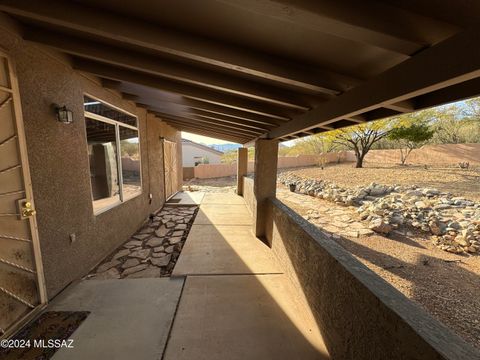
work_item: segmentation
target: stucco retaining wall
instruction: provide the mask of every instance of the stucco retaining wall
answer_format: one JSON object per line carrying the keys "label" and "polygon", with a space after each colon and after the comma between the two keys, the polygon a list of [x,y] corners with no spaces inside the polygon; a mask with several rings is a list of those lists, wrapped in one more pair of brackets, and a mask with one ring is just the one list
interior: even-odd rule
{"label": "stucco retaining wall", "polygon": [[[48,297],[51,298],[72,281],[82,277],[94,266],[135,232],[152,211],[161,207],[164,201],[163,158],[160,136],[178,142],[179,154],[181,159],[180,133],[147,113],[145,109],[135,107],[134,103],[123,100],[119,94],[103,88],[97,79],[73,70],[67,59],[40,46],[23,41],[18,32],[4,17],[0,16],[0,46],[12,59],[17,70],[33,189],[37,214],[38,226]],[[93,210],[83,103],[84,92],[90,94],[136,115],[139,121],[139,125],[143,190],[142,194],[112,209],[95,216]],[[65,105],[73,111],[73,123],[67,125],[57,122],[51,104]],[[76,239],[72,244],[70,234],[76,234]],[[153,196],[151,205],[148,198],[151,192]],[[178,161],[181,175],[181,161]]]}
{"label": "stucco retaining wall", "polygon": [[327,238],[313,225],[276,199],[269,199],[267,237],[278,260],[286,273],[307,301],[324,339],[332,359],[353,359],[357,360],[386,359],[394,360],[415,359],[480,359],[480,353],[457,336],[361,263],[332,239]]}

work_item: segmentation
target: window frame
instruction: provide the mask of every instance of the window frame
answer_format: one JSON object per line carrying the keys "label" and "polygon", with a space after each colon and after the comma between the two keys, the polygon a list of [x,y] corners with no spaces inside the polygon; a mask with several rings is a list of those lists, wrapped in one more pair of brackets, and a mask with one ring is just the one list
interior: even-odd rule
{"label": "window frame", "polygon": [[[84,93],[84,97],[86,96],[99,102],[115,110],[136,118],[136,126],[134,126],[115,120],[84,110],[84,119],[90,118],[90,119],[110,124],[115,126],[116,155],[117,159],[117,168],[119,187],[119,199],[112,202],[102,207],[95,208],[95,202],[99,202],[104,199],[93,200],[93,193],[91,175],[89,179],[93,212],[95,216],[107,211],[143,194],[143,180],[142,167],[141,144],[141,140],[138,117],[131,113],[87,93]],[[127,196],[124,195],[123,186],[123,178],[121,158],[121,150],[120,127],[128,128],[137,131],[138,137],[138,145],[140,157],[139,161],[140,177],[140,190]],[[87,143],[87,156],[88,154],[88,136],[85,122],[85,131]]]}

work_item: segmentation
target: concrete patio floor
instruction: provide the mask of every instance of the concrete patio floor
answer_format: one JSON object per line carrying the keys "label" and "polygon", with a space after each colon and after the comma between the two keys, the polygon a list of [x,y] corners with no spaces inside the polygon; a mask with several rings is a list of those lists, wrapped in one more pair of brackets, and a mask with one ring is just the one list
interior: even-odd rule
{"label": "concrete patio floor", "polygon": [[233,274],[271,274],[282,273],[270,249],[263,243],[253,236],[251,226],[237,225],[193,225],[181,254],[171,276],[199,275],[222,274],[226,275]]}
{"label": "concrete patio floor", "polygon": [[90,315],[72,335],[74,349],[64,348],[55,353],[53,360],[89,360],[112,359],[118,360],[145,359],[161,359],[184,283],[184,279],[156,278],[147,279],[123,279],[83,281],[70,287],[55,299],[48,307],[48,311],[91,311]]}
{"label": "concrete patio floor", "polygon": [[168,201],[169,206],[170,205],[186,205],[184,206],[193,205],[199,205],[203,200],[205,193],[203,192],[199,192],[181,191],[183,192],[179,192]]}
{"label": "concrete patio floor", "polygon": [[[202,194],[200,209],[171,278],[96,280],[83,281],[70,287],[49,305],[48,310],[86,310],[92,312],[72,336],[75,341],[75,349],[63,349],[55,354],[54,360],[73,359],[134,359],[138,360],[167,359],[325,359],[329,358],[324,342],[308,306],[298,292],[283,273],[271,250],[253,235],[251,229],[251,216],[242,198],[233,194]],[[182,200],[191,201],[181,194]]]}

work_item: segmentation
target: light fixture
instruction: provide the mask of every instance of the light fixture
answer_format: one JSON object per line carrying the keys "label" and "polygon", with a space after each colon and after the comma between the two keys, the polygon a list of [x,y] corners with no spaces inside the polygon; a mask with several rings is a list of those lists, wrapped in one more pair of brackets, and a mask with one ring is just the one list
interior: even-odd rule
{"label": "light fixture", "polygon": [[55,108],[57,120],[60,122],[67,124],[69,124],[73,122],[73,112],[65,107],[67,106],[59,107],[61,106],[56,106]]}

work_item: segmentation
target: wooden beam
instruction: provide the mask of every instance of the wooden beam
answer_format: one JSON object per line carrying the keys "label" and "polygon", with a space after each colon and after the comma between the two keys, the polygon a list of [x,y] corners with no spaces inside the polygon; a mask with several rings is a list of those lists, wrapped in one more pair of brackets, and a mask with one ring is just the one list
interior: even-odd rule
{"label": "wooden beam", "polygon": [[[266,17],[271,17],[299,27],[357,42],[363,43],[405,55],[411,55],[430,44],[426,38],[422,37],[422,33],[414,30],[427,26],[445,27],[445,24],[436,22],[431,19],[384,4],[367,0],[344,2],[336,0],[319,0],[308,2],[303,1],[253,0],[222,0],[223,3]],[[418,26],[405,26],[406,23],[411,24],[413,23]]]}
{"label": "wooden beam", "polygon": [[[246,135],[244,134],[217,128],[215,127],[200,125],[189,122],[176,119],[173,119],[169,117],[162,116],[160,113],[156,115],[161,118],[166,122],[172,124],[181,126],[187,128],[206,131],[206,133],[215,134],[221,134],[230,136],[234,136],[238,138],[245,139],[250,139],[256,137],[253,135]],[[211,134],[210,136],[214,137]]]}
{"label": "wooden beam", "polygon": [[480,96],[480,77],[458,84],[454,85],[432,92],[419,96],[415,98],[415,102],[417,109],[422,109],[431,107],[437,105],[445,104],[470,98]]}
{"label": "wooden beam", "polygon": [[131,49],[124,49],[51,31],[35,28],[27,28],[24,33],[24,39],[46,45],[60,51],[83,58],[97,61],[161,77],[227,93],[294,109],[305,110],[325,100],[311,97],[301,96],[291,91],[268,85],[208,70],[137,52]]}
{"label": "wooden beam", "polygon": [[315,127],[332,123],[341,119],[361,114],[381,107],[387,103],[396,103],[469,80],[480,77],[480,53],[477,47],[480,42],[480,33],[479,28],[475,27],[452,37],[424,51],[357,87],[333,99],[302,115],[297,116],[291,121],[269,132],[268,136],[272,138],[279,138]]}
{"label": "wooden beam", "polygon": [[230,129],[247,134],[254,134],[256,135],[268,132],[266,129],[252,129],[241,126],[241,124],[237,124],[237,125],[225,123],[220,120],[210,119],[204,119],[197,117],[197,115],[189,113],[186,113],[178,115],[157,111],[154,107],[149,109],[162,116],[168,117],[171,119],[179,119],[189,121],[196,123],[211,125],[218,128],[223,129]]}
{"label": "wooden beam", "polygon": [[173,81],[152,76],[125,69],[122,69],[88,60],[78,59],[74,59],[73,66],[75,69],[91,73],[100,77],[120,81],[124,81],[181,95],[188,98],[201,101],[217,104],[227,107],[273,117],[284,118],[289,115],[282,110],[275,106],[264,104],[227,94],[190,85],[181,84]]}
{"label": "wooden beam", "polygon": [[211,137],[242,144],[249,140],[241,137],[232,136],[224,134],[214,133],[214,134],[205,130],[195,128],[191,127],[188,127],[177,124],[171,124],[157,116],[158,120],[162,121],[173,127],[178,130],[186,132],[192,133],[209,137]]}
{"label": "wooden beam", "polygon": [[241,134],[243,133],[236,133],[232,131],[225,130],[193,123],[176,119],[173,119],[169,117],[164,116],[161,114],[156,114],[156,116],[160,118],[164,121],[170,124],[188,127],[193,129],[202,130],[209,133],[217,134],[221,134],[238,137],[238,138],[247,139],[253,138],[256,136]]}
{"label": "wooden beam", "polygon": [[[229,108],[219,105],[204,102],[196,100],[183,98],[179,101],[172,99],[165,100],[154,97],[146,97],[142,95],[137,95],[127,94],[130,95],[130,100],[136,101],[154,106],[160,103],[171,103],[187,108],[201,111],[205,113],[217,114],[246,121],[250,123],[258,124],[275,127],[281,122],[288,121],[284,120],[275,119],[265,116]],[[103,86],[117,90],[120,90],[124,94],[126,93],[122,90],[126,87],[120,83],[113,84],[109,81],[104,81]]]}
{"label": "wooden beam", "polygon": [[404,100],[399,102],[387,104],[383,104],[382,107],[393,110],[405,113],[411,112],[415,110],[414,100],[412,99],[407,99],[409,100]]}
{"label": "wooden beam", "polygon": [[218,114],[214,114],[199,110],[193,109],[189,109],[188,112],[193,115],[197,118],[199,117],[201,118],[215,120],[230,124],[233,124],[238,126],[251,128],[254,129],[259,129],[265,131],[267,131],[277,126],[273,125],[268,126],[264,125],[253,125],[243,120],[238,119]]}
{"label": "wooden beam", "polygon": [[56,0],[49,0],[47,3],[27,0],[3,0],[0,6],[0,10],[38,22],[56,26],[93,36],[129,45],[148,49],[186,59],[190,61],[201,63],[260,78],[314,92],[335,95],[358,83],[357,79],[327,70],[303,66],[233,45],[219,43],[202,37],[177,32],[170,29],[162,28],[131,17],[117,15],[111,12],[107,12],[81,4]]}
{"label": "wooden beam", "polygon": [[234,126],[222,124],[214,122],[210,122],[206,120],[202,119],[198,119],[188,114],[178,115],[173,115],[166,113],[158,112],[154,109],[149,109],[158,115],[171,120],[181,121],[190,124],[195,124],[199,126],[228,131],[229,132],[233,132],[238,134],[242,134],[246,136],[257,136],[261,134],[266,133],[266,131],[258,131],[236,127]]}
{"label": "wooden beam", "polygon": [[363,123],[367,121],[368,121],[366,117],[362,115],[355,115],[353,116],[345,117],[345,121],[346,120],[356,123],[361,124],[359,123]]}

